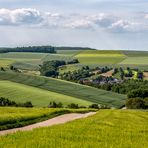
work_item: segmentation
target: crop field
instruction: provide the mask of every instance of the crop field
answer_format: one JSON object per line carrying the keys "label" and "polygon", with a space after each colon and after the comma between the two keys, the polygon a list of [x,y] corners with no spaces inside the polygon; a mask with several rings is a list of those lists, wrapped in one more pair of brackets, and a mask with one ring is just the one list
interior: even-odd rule
{"label": "crop field", "polygon": [[42,61],[46,61],[59,60],[69,61],[73,59],[71,55],[57,54],[49,54],[43,58]]}
{"label": "crop field", "polygon": [[4,97],[17,102],[20,103],[28,101],[31,101],[34,106],[47,107],[50,101],[62,102],[64,104],[62,105],[67,105],[71,103],[76,103],[80,105],[85,105],[87,106],[92,103],[91,102],[75,98],[76,97],[73,97],[58,93],[42,89],[36,87],[28,86],[23,84],[7,81],[0,81],[0,96],[3,97]]}
{"label": "crop field", "polygon": [[57,54],[67,55],[71,56],[78,55],[76,54],[83,52],[80,50],[57,50]]}
{"label": "crop field", "polygon": [[91,87],[78,84],[70,82],[57,79],[50,78],[38,76],[34,76],[21,74],[9,72],[0,72],[0,79],[3,80],[7,80],[27,85],[32,86],[43,89],[51,91],[56,93],[60,93],[60,94],[69,96],[91,102],[108,105],[112,105],[114,107],[121,107],[125,102],[126,96],[124,95],[119,94],[103,90]]}
{"label": "crop field", "polygon": [[34,70],[38,71],[40,67],[39,66],[39,65],[32,62],[16,62],[12,64],[13,66],[19,69],[28,70]]}
{"label": "crop field", "polygon": [[29,53],[25,52],[10,52],[8,53],[2,53],[0,54],[0,58],[4,58],[8,59],[6,58],[11,59],[41,59],[47,55],[47,53],[35,53],[27,52]]}
{"label": "crop field", "polygon": [[23,126],[37,122],[38,122],[52,118],[58,115],[75,112],[76,113],[83,113],[91,111],[96,111],[93,109],[74,109],[76,110],[68,109],[60,109],[42,108],[31,108],[9,107],[0,107],[0,130],[8,129],[10,128]]}
{"label": "crop field", "polygon": [[81,64],[86,64],[90,65],[95,64],[101,64],[99,65],[105,64],[112,65],[110,64],[115,64],[119,63],[125,59],[126,57],[122,52],[118,51],[96,51],[98,50],[91,51],[87,50],[89,51],[84,51],[80,53],[75,56],[79,60]]}
{"label": "crop field", "polygon": [[[88,65],[94,67],[104,65],[116,65],[114,66],[123,65],[127,65],[131,66],[136,67],[136,65],[140,66],[147,65],[148,61],[148,52],[144,51],[143,52],[133,51],[128,51],[108,50],[61,50],[57,50],[57,53],[55,54],[43,53],[35,53],[19,52],[1,53],[0,56],[0,66],[3,67],[7,67],[11,65],[12,64],[18,68],[21,69],[27,69],[31,70],[31,68],[34,70],[38,70],[38,66],[44,61],[60,60],[69,61],[75,58],[79,60],[81,66],[82,65]],[[67,68],[66,67],[65,71],[69,70]],[[69,66],[70,70],[74,70],[70,68]],[[76,67],[75,67],[76,69],[78,68]]]}
{"label": "crop field", "polygon": [[59,72],[62,73],[72,71],[78,70],[82,68],[84,66],[80,64],[69,64],[71,65],[66,65],[59,67]]}
{"label": "crop field", "polygon": [[143,65],[148,65],[148,57],[129,57],[127,58],[120,63],[121,64],[130,64]]}
{"label": "crop field", "polygon": [[148,51],[123,51],[123,53],[129,57],[148,57]]}
{"label": "crop field", "polygon": [[0,67],[8,67],[12,64],[15,62],[12,60],[4,59],[0,59]]}
{"label": "crop field", "polygon": [[100,110],[97,114],[87,118],[83,119],[76,120],[65,124],[52,126],[53,127],[48,127],[36,129],[32,131],[26,132],[18,132],[14,134],[9,135],[0,137],[0,147],[6,148],[11,147],[16,147],[23,148],[30,147],[35,148],[39,148],[43,147],[46,148],[50,147],[55,148],[59,147],[62,148],[73,148],[80,147],[89,148],[93,146],[95,148],[101,147],[102,148],[128,148],[126,147],[133,148],[147,148],[148,143],[147,138],[148,140],[148,135],[147,131],[148,127],[148,111],[124,110]]}

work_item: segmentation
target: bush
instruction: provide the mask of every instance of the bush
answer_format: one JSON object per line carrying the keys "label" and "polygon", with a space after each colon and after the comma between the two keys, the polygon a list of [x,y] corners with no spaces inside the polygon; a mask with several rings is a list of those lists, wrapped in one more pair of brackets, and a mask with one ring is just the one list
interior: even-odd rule
{"label": "bush", "polygon": [[12,101],[11,101],[8,99],[1,97],[0,100],[0,106],[16,106],[17,105],[16,102]]}
{"label": "bush", "polygon": [[22,107],[33,107],[32,103],[29,101],[25,103],[24,103]]}
{"label": "bush", "polygon": [[148,89],[137,89],[130,91],[128,94],[128,98],[135,98],[139,97],[140,98],[144,98],[148,97]]}
{"label": "bush", "polygon": [[18,104],[14,101],[12,101],[8,99],[1,97],[0,100],[0,106],[8,106],[21,107],[33,107],[32,103],[29,101],[24,103],[20,103]]}
{"label": "bush", "polygon": [[50,102],[48,106],[50,108],[63,108],[63,104],[61,102],[57,103],[54,101],[52,102]]}
{"label": "bush", "polygon": [[99,109],[99,105],[97,104],[92,104],[88,107],[90,108]]}
{"label": "bush", "polygon": [[137,98],[130,98],[126,100],[126,107],[129,109],[146,109],[147,105],[145,99]]}
{"label": "bush", "polygon": [[68,108],[77,109],[79,108],[78,104],[70,103],[72,104],[70,104],[67,106]]}

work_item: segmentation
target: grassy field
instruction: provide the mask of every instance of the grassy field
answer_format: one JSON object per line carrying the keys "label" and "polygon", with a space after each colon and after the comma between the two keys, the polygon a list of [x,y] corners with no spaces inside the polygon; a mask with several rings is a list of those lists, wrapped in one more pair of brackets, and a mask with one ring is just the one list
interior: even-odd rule
{"label": "grassy field", "polygon": [[59,67],[59,72],[62,73],[72,71],[78,70],[82,68],[84,66],[80,64],[68,64],[70,65],[66,65]]}
{"label": "grassy field", "polygon": [[37,122],[39,122],[56,116],[59,115],[67,113],[78,112],[83,113],[91,111],[96,111],[93,109],[74,109],[76,110],[68,109],[58,109],[40,108],[25,108],[7,107],[0,107],[0,130],[8,129],[10,128],[23,126]]}
{"label": "grassy field", "polygon": [[57,54],[67,55],[72,56],[77,55],[77,54],[82,52],[82,50],[57,50]]}
{"label": "grassy field", "polygon": [[115,64],[119,63],[125,59],[126,57],[122,52],[118,51],[102,51],[96,50],[92,51],[86,50],[87,51],[83,51],[75,56],[79,60],[81,64],[86,64],[90,65],[94,64],[98,64],[102,65],[103,64],[107,64],[112,65],[110,64]]}
{"label": "grassy field", "polygon": [[61,54],[49,54],[43,58],[42,61],[47,61],[58,60],[71,61],[73,59],[71,55]]}
{"label": "grassy field", "polygon": [[97,148],[99,147],[104,148],[147,148],[148,143],[147,138],[148,140],[148,135],[147,131],[148,127],[148,112],[144,111],[126,110],[100,110],[96,115],[89,117],[85,119],[81,119],[61,125],[58,125],[50,127],[36,129],[32,131],[26,132],[18,132],[14,134],[9,135],[0,137],[0,147],[4,148],[13,147],[25,148],[27,147],[38,148],[42,148],[42,147],[46,148],[50,147],[55,148],[59,147],[62,148],[77,148],[75,147],[84,148],[92,148],[90,147]]}
{"label": "grassy field", "polygon": [[6,68],[10,66],[10,65],[14,63],[14,61],[12,60],[4,59],[0,59],[0,67],[2,67]]}
{"label": "grassy field", "polygon": [[66,81],[50,78],[38,76],[25,75],[17,73],[7,72],[0,72],[0,79],[3,80],[7,80],[27,85],[32,86],[43,89],[47,90],[64,95],[69,96],[87,101],[96,103],[103,104],[115,107],[119,107],[123,105],[125,102],[126,96],[124,95],[119,94],[103,90],[91,87],[78,84]]}
{"label": "grassy field", "polygon": [[[136,67],[137,65],[140,66],[147,65],[148,61],[148,52],[144,51],[140,52],[141,51],[128,51],[110,50],[57,50],[57,53],[55,54],[43,53],[35,53],[19,52],[13,53],[15,52],[5,53],[1,53],[0,56],[0,66],[3,67],[7,67],[13,63],[13,65],[20,69],[27,69],[31,70],[31,68],[34,70],[38,70],[38,66],[40,63],[41,65],[43,61],[60,60],[69,61],[75,58],[77,58],[79,61],[81,65],[87,65],[95,67],[97,66],[110,65],[110,66],[115,65],[115,66],[122,65],[120,66],[124,65]],[[64,69],[67,71],[68,71],[68,69]],[[27,66],[28,64],[28,68]]]}
{"label": "grassy field", "polygon": [[23,62],[19,61],[21,62],[16,62],[12,64],[13,66],[19,69],[28,70],[34,70],[38,71],[40,67],[38,66],[40,65],[32,63],[28,62],[30,63],[26,62]]}
{"label": "grassy field", "polygon": [[148,51],[122,51],[123,53],[129,57],[148,57]]}
{"label": "grassy field", "polygon": [[70,96],[59,93],[54,92],[47,90],[42,89],[35,87],[30,86],[19,83],[12,82],[8,81],[0,81],[0,97],[4,97],[19,103],[23,103],[27,101],[31,101],[34,106],[45,107],[47,107],[49,103],[50,102],[54,101],[58,102],[62,102],[65,106],[71,103],[75,103],[81,105],[85,105],[87,106],[91,104],[92,102],[87,101],[83,100]]}
{"label": "grassy field", "polygon": [[130,64],[143,65],[148,65],[148,57],[129,57],[127,58],[120,63],[121,64]]}

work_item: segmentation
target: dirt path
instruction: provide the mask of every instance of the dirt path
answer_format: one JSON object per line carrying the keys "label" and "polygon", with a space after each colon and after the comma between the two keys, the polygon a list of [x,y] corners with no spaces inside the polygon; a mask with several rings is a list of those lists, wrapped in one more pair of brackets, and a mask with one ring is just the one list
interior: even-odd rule
{"label": "dirt path", "polygon": [[51,126],[54,125],[61,124],[71,121],[82,118],[85,118],[92,115],[96,114],[96,112],[91,112],[83,114],[74,113],[66,114],[56,117],[53,118],[42,122],[37,123],[23,127],[11,129],[2,131],[0,131],[0,135],[6,135],[12,133],[14,133],[18,131],[28,131],[32,130],[36,128],[43,127]]}

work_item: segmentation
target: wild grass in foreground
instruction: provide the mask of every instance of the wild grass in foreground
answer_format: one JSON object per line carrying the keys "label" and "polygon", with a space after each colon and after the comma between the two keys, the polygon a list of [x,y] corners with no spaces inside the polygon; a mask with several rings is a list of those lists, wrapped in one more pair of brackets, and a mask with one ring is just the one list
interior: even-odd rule
{"label": "wild grass in foreground", "polygon": [[99,147],[104,148],[147,148],[148,144],[148,116],[148,112],[144,111],[124,110],[100,110],[96,115],[83,119],[77,120],[61,125],[57,125],[52,127],[36,129],[32,131],[26,132],[18,132],[14,134],[0,137],[0,147],[5,148],[9,147],[30,148],[50,148],[48,147],[55,148],[92,148],[90,147],[97,148]]}
{"label": "wild grass in foreground", "polygon": [[20,127],[34,123],[49,119],[62,114],[76,112],[83,113],[91,111],[96,111],[93,109],[59,109],[39,108],[25,108],[7,107],[0,107],[0,130],[3,130],[13,128]]}

